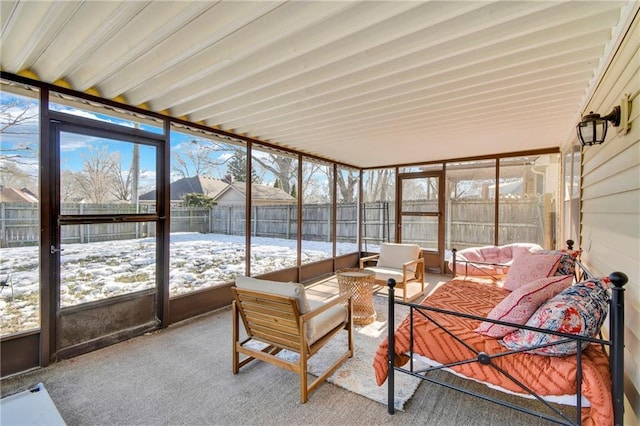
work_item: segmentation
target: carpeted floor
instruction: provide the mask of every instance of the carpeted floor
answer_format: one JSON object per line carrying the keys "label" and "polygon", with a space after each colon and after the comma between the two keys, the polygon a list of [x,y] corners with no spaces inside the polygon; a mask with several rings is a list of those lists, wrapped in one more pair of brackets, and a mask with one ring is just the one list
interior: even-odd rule
{"label": "carpeted floor", "polygon": [[[342,364],[332,375],[327,378],[328,382],[383,404],[387,404],[387,394],[388,390],[386,381],[382,386],[377,386],[372,366],[372,359],[381,341],[387,336],[388,326],[387,297],[375,296],[374,300],[377,316],[371,324],[365,325],[354,325],[354,356]],[[308,370],[312,375],[319,376],[326,371],[333,362],[346,350],[348,335],[344,330],[333,339],[308,361]],[[421,382],[421,380],[410,375],[398,374],[395,382],[394,405],[397,410],[403,410],[405,404],[413,395]],[[395,324],[399,324],[406,316],[409,309],[399,304],[396,308]],[[288,361],[298,361],[298,354],[285,350],[278,354],[278,357]],[[249,344],[256,349],[261,349],[267,345],[253,342]]]}
{"label": "carpeted floor", "polygon": [[326,382],[313,393],[306,404],[299,404],[298,378],[296,374],[264,363],[252,363],[244,367],[238,375],[231,374],[231,309],[225,309],[182,322],[171,327],[28,373],[0,381],[2,396],[13,394],[43,382],[61,415],[69,425],[202,425],[206,424],[235,425],[343,424],[348,425],[367,424],[476,425],[544,425],[540,419],[428,383],[422,383],[405,406],[405,410],[389,416],[385,405]]}

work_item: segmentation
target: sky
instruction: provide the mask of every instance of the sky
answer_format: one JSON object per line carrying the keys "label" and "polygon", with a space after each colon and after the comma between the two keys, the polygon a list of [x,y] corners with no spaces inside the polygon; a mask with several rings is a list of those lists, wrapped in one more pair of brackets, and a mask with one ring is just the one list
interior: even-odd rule
{"label": "sky", "polygon": [[[17,165],[34,177],[38,174],[38,100],[0,91],[0,105],[3,118],[15,117],[27,110],[31,119],[23,122],[20,126],[13,126],[10,132],[3,132],[1,139],[1,154],[7,155],[14,152],[16,148],[21,148],[20,154],[23,158]],[[60,142],[61,170],[77,173],[82,170],[85,159],[98,154],[117,154],[120,160],[120,166],[125,176],[131,168],[133,149],[133,143],[83,135],[66,131],[61,133]],[[213,177],[223,179],[228,173],[225,161],[233,154],[232,144],[171,130],[170,137],[172,167],[170,173],[172,182],[184,176],[177,171],[176,153],[186,158],[186,153],[204,147],[211,147],[210,140],[223,146],[229,145],[229,149],[221,151],[209,150],[211,161],[221,164],[212,171]],[[129,121],[116,117],[55,103],[56,98],[52,98],[51,109],[86,118],[131,127],[137,126],[142,130],[158,134],[162,134],[162,127]],[[157,152],[156,147],[139,144],[140,174],[139,186],[142,193],[155,189]],[[273,185],[276,179],[272,173],[264,170],[261,174],[264,184]],[[256,149],[253,155],[265,157],[269,154]],[[196,175],[192,166],[187,174],[191,176]],[[30,146],[30,151],[23,151],[26,145]]]}
{"label": "sky", "polygon": [[[1,139],[1,153],[7,155],[15,152],[16,148],[23,148],[28,144],[31,148],[31,157],[20,162],[20,167],[28,169],[31,174],[37,171],[38,123],[38,100],[24,97],[5,92],[0,92],[0,104],[2,108],[3,115],[13,118],[27,110],[31,118],[25,121],[19,126],[12,126],[11,131],[3,132]],[[131,143],[87,136],[69,132],[63,132],[60,145],[61,155],[61,165],[64,170],[79,172],[83,166],[83,159],[89,155],[88,146],[95,150],[105,146],[108,152],[119,154],[123,170],[128,170],[131,165],[133,147]],[[156,167],[156,148],[149,146],[140,145],[140,158],[141,186],[150,186],[155,181]],[[52,102],[51,109],[100,121],[105,121],[120,125],[133,127],[135,123],[118,118],[70,107]],[[196,137],[183,133],[172,131],[170,135],[172,152],[180,152],[191,145],[190,141]],[[162,129],[141,123],[139,129],[156,133],[160,133]],[[223,160],[231,154],[228,153],[212,153],[213,159]],[[23,157],[28,152],[21,150]]]}

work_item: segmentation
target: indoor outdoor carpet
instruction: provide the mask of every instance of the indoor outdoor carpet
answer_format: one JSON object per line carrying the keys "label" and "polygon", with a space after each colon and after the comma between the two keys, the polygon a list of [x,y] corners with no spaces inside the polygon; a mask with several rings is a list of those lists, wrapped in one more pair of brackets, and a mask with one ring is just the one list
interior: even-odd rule
{"label": "indoor outdoor carpet", "polygon": [[[373,367],[373,359],[378,346],[388,333],[388,313],[387,298],[382,296],[375,296],[374,300],[377,316],[376,320],[368,325],[354,325],[354,356],[341,365],[327,381],[345,389],[386,405],[387,401],[387,386],[386,382],[381,386],[377,386]],[[310,359],[308,365],[308,371],[312,374],[318,376],[343,352],[347,342],[347,332],[342,332]],[[395,384],[394,407],[399,410],[403,410],[405,404],[415,392],[422,380],[409,375],[401,374],[396,377]],[[396,304],[395,318],[395,328],[399,325],[407,314],[408,308]],[[292,360],[299,355],[289,351],[283,351],[278,356],[282,358]]]}

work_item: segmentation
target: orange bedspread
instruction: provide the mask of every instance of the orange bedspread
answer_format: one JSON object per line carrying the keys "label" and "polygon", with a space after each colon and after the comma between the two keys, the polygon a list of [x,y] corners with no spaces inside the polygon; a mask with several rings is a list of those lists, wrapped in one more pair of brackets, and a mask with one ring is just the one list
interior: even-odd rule
{"label": "orange bedspread", "polygon": [[[572,395],[576,393],[576,356],[556,357],[520,353],[492,359],[494,362],[540,395]],[[584,408],[582,414],[583,425],[607,425],[613,423],[613,409],[608,359],[599,345],[591,344],[583,353],[583,372],[582,393],[589,401],[592,408]],[[493,284],[454,279],[443,285],[424,301],[422,305],[485,317],[509,292]],[[419,314],[414,314],[414,352],[444,364],[474,358],[473,353]],[[491,354],[503,353],[507,350],[499,344],[497,339],[481,335],[472,331],[479,325],[479,321],[433,312],[428,313],[442,325],[477,350]],[[518,393],[526,393],[517,385],[490,367],[474,362],[451,368],[465,376],[493,384]],[[395,333],[395,365],[402,365],[409,361],[405,353],[409,352],[409,317],[406,317]],[[378,385],[384,384],[387,377],[387,354],[388,342],[386,338],[378,348],[373,364]]]}

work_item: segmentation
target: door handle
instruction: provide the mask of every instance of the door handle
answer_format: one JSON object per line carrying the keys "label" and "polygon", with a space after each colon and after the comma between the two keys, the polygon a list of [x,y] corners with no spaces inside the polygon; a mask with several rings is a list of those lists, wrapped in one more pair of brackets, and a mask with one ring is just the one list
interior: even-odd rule
{"label": "door handle", "polygon": [[50,248],[50,253],[53,254],[58,253],[64,251],[64,249],[59,249],[57,248],[53,245],[51,245]]}

